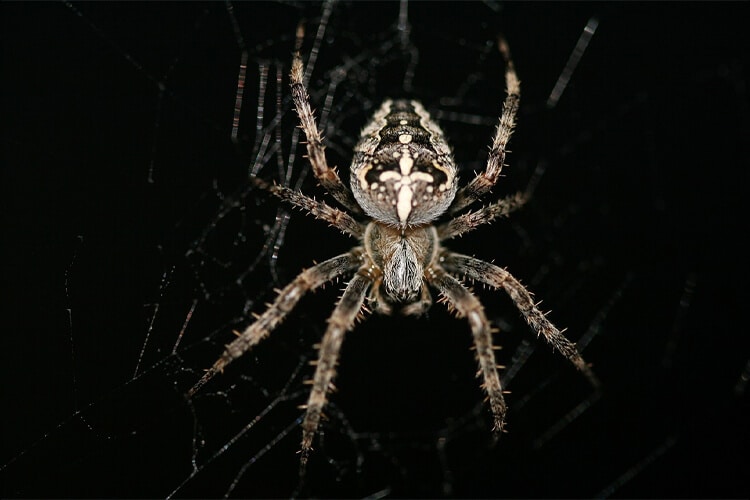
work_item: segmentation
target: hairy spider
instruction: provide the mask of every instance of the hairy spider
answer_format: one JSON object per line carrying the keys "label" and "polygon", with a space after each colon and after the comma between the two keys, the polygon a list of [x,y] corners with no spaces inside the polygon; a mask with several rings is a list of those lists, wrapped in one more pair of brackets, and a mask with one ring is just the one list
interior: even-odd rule
{"label": "hairy spider", "polygon": [[[432,304],[429,287],[436,289],[450,308],[469,321],[479,370],[494,419],[493,431],[502,432],[507,409],[493,351],[492,328],[479,301],[458,277],[480,282],[506,291],[533,330],[575,365],[597,387],[598,381],[575,347],[538,309],[529,291],[505,269],[469,256],[453,253],[442,246],[442,242],[465,233],[521,207],[529,197],[530,190],[500,200],[472,212],[456,215],[489,192],[500,175],[519,104],[520,86],[506,42],[501,38],[498,47],[505,60],[506,96],[485,169],[464,187],[458,189],[457,169],[442,130],[417,100],[387,99],[363,129],[351,163],[350,191],[341,181],[335,169],[329,168],[303,79],[304,67],[298,50],[292,59],[291,84],[293,99],[307,142],[307,152],[314,174],[324,189],[350,214],[288,188],[253,178],[254,183],[286,202],[303,209],[358,240],[359,246],[305,270],[281,291],[273,303],[230,343],[216,362],[189,391],[189,397],[234,360],[242,356],[274,330],[305,293],[339,277],[353,274],[331,315],[320,348],[302,427],[301,468],[306,464],[336,370],[337,361],[345,333],[350,330],[366,299],[375,311],[384,314],[422,315]],[[432,223],[445,212],[455,217],[437,226]]]}

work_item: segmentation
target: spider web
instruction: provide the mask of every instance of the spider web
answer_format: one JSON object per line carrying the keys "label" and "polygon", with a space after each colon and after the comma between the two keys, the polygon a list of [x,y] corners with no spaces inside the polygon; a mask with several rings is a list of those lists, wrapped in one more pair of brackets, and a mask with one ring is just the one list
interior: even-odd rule
{"label": "spider web", "polygon": [[[732,43],[704,45],[711,35],[673,26],[679,41],[695,35],[695,53],[675,60],[656,83],[643,77],[663,70],[663,51],[646,58],[663,35],[666,17],[658,9],[570,5],[462,4],[442,3],[283,3],[12,6],[6,18],[26,20],[33,64],[22,67],[27,87],[7,95],[42,94],[23,114],[47,117],[31,141],[17,130],[8,143],[45,173],[28,226],[56,228],[31,239],[33,249],[52,243],[52,257],[34,273],[22,302],[45,305],[25,314],[7,348],[8,395],[2,464],[3,496],[325,496],[629,496],[740,495],[748,490],[738,455],[748,436],[739,423],[746,409],[749,348],[726,327],[739,306],[716,273],[719,244],[734,227],[714,225],[716,211],[739,212],[739,201],[695,209],[699,172],[681,168],[683,138],[665,134],[685,101],[697,102],[696,114],[720,128],[717,163],[735,166],[741,126],[747,127],[746,70],[738,56],[711,57]],[[566,327],[606,385],[601,400],[565,362],[533,337],[506,296],[476,287],[497,334],[509,407],[508,434],[495,443],[477,379],[468,326],[436,304],[425,319],[371,316],[346,336],[334,392],[305,478],[297,477],[300,424],[315,349],[342,284],[334,284],[305,298],[270,338],[232,365],[190,401],[184,395],[239,330],[303,268],[351,248],[353,241],[253,189],[246,179],[252,174],[323,197],[306,163],[288,88],[288,73],[299,20],[305,20],[304,55],[311,100],[326,140],[328,161],[347,179],[350,153],[362,126],[385,97],[417,97],[441,124],[453,148],[463,182],[482,169],[504,95],[502,59],[495,48],[498,32],[508,39],[522,83],[522,105],[505,174],[493,194],[499,197],[523,189],[536,172],[545,171],[531,204],[519,213],[447,246],[505,266],[534,292],[555,324]],[[710,473],[713,489],[686,477],[680,485],[656,479],[666,471],[695,469],[688,459],[719,450],[727,457]],[[710,439],[699,436],[704,422],[724,424]],[[720,305],[730,313],[706,323],[704,312]],[[697,344],[707,323],[716,341]],[[704,409],[698,409],[690,383],[700,388]],[[45,115],[39,110],[50,101],[57,112]],[[642,30],[642,38],[633,40],[633,25]]]}

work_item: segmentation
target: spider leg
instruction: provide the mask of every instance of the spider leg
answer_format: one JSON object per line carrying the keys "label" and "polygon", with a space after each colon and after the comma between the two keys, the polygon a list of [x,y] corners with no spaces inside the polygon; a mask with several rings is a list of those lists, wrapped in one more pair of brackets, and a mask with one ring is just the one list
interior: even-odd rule
{"label": "spider leg", "polygon": [[494,420],[493,430],[498,433],[503,431],[505,423],[506,405],[494,355],[492,341],[492,329],[479,300],[464,286],[455,278],[448,274],[442,269],[433,265],[426,271],[425,276],[429,283],[439,290],[449,305],[456,309],[461,316],[467,318],[471,328],[474,341],[476,356],[480,368],[476,376],[483,376],[483,381],[482,387],[487,395]]}
{"label": "spider leg", "polygon": [[438,235],[441,240],[445,240],[460,236],[477,228],[482,225],[490,223],[497,218],[507,216],[511,213],[523,207],[531,198],[545,170],[545,165],[541,162],[535,170],[529,181],[525,190],[516,193],[480,209],[474,212],[468,212],[454,218],[438,227]]}
{"label": "spider leg", "polygon": [[486,169],[478,174],[475,178],[464,187],[458,191],[450,211],[455,214],[489,192],[496,183],[502,169],[507,151],[507,146],[514,128],[520,100],[520,85],[507,43],[501,36],[498,41],[498,48],[505,60],[505,78],[507,94],[503,104],[503,109],[488,157]]}
{"label": "spider leg", "polygon": [[487,224],[500,217],[504,217],[524,206],[529,198],[525,192],[520,192],[481,208],[474,212],[468,212],[454,218],[438,227],[437,229],[440,240],[445,240],[455,238],[473,230],[482,225]]}
{"label": "spider leg", "polygon": [[324,221],[337,228],[343,232],[356,238],[361,238],[364,233],[365,226],[357,221],[345,212],[332,207],[323,202],[314,199],[302,193],[281,185],[270,184],[256,177],[251,178],[253,183],[277,197],[283,201],[287,202],[296,207],[304,210],[319,219]]}
{"label": "spider leg", "polygon": [[441,263],[447,271],[470,279],[479,281],[495,288],[502,288],[508,294],[524,317],[526,321],[537,334],[543,336],[548,343],[566,357],[577,369],[581,371],[595,389],[600,388],[600,383],[597,377],[583,359],[575,344],[566,338],[546,317],[536,306],[531,293],[515,278],[506,270],[494,265],[476,258],[446,251],[441,257]]}
{"label": "spider leg", "polygon": [[367,291],[373,280],[371,274],[363,267],[350,281],[328,321],[328,326],[320,345],[318,360],[312,363],[317,367],[312,382],[312,389],[306,407],[306,412],[302,425],[303,432],[301,448],[300,475],[304,473],[309,454],[312,449],[312,442],[318,427],[327,398],[327,394],[333,387],[332,382],[335,375],[338,357],[345,333],[352,328],[354,321],[362,308]]}
{"label": "spider leg", "polygon": [[313,290],[345,273],[350,272],[362,265],[363,252],[361,248],[356,248],[350,252],[332,258],[302,272],[288,285],[282,290],[274,301],[263,314],[256,316],[256,321],[248,326],[243,332],[239,333],[236,339],[225,346],[224,352],[214,364],[188,392],[188,397],[192,397],[205,384],[234,360],[240,357],[255,345],[269,335],[295,306],[302,296],[308,291]]}
{"label": "spider leg", "polygon": [[304,69],[301,57],[298,50],[294,55],[290,74],[292,95],[301,126],[307,139],[307,151],[309,160],[315,176],[323,187],[327,191],[340,203],[346,208],[355,213],[361,214],[362,210],[354,198],[350,190],[343,184],[336,171],[328,166],[325,154],[325,148],[312,111],[309,102],[309,95],[303,82],[304,74]]}

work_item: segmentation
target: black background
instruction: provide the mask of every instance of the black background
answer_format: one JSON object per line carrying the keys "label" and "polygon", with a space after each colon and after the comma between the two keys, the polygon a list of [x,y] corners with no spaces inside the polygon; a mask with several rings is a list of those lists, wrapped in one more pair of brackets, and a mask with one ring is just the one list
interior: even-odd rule
{"label": "black background", "polygon": [[[601,329],[585,354],[604,383],[604,396],[539,450],[533,440],[589,394],[584,382],[542,345],[511,386],[509,433],[493,448],[472,365],[467,327],[436,306],[427,319],[371,318],[346,339],[326,443],[320,445],[300,495],[333,496],[592,497],[748,497],[748,389],[749,333],[744,311],[748,130],[747,4],[463,4],[411,3],[412,41],[421,53],[413,91],[430,109],[493,117],[500,109],[502,72],[498,57],[481,62],[463,52],[502,33],[509,39],[523,87],[522,109],[501,194],[522,188],[537,161],[548,166],[532,205],[510,223],[501,221],[451,245],[507,267],[531,288],[575,340],[593,324]],[[190,475],[195,420],[208,450],[216,450],[269,403],[319,335],[336,294],[331,288],[310,298],[247,364],[233,368],[191,407],[182,396],[244,319],[243,304],[255,310],[303,267],[346,249],[351,242],[307,217],[295,213],[277,263],[278,284],[265,260],[243,284],[243,292],[220,285],[231,273],[191,267],[184,254],[216,211],[211,183],[241,185],[249,158],[229,141],[239,52],[224,4],[2,4],[3,70],[3,305],[2,496],[166,496]],[[298,430],[283,433],[299,414],[296,400],[285,404],[176,493],[180,496],[223,496],[240,469],[280,432],[283,438],[251,465],[230,494],[255,497],[288,496],[295,492]],[[287,65],[294,31],[301,17],[317,28],[319,4],[236,4],[237,19],[250,50]],[[397,4],[337,5],[319,65],[331,68],[355,50],[344,42],[375,43],[397,18]],[[445,119],[444,128],[469,176],[480,164],[492,129]],[[346,136],[356,136],[371,107],[395,91],[384,71],[369,97],[332,138],[328,157],[346,173]],[[543,104],[588,19],[597,15],[601,24],[557,108],[548,111]],[[508,357],[521,338],[532,339],[506,299],[481,291],[489,316],[504,328],[499,339]],[[251,193],[247,252],[257,254],[263,233],[260,223],[273,224],[276,202]],[[473,70],[481,76],[480,91],[456,105],[443,102]],[[342,415],[358,433],[366,461],[359,471],[352,462],[351,433],[340,432]],[[198,304],[178,356],[168,355],[194,298]],[[132,376],[148,331],[151,336],[137,377]],[[308,178],[304,190],[322,195]]]}

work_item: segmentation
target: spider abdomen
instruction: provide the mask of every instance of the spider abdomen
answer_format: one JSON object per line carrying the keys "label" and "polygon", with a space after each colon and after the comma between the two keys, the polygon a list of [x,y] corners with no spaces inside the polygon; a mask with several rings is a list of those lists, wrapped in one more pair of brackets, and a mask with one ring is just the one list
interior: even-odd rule
{"label": "spider abdomen", "polygon": [[351,169],[351,187],[356,200],[368,215],[381,222],[402,228],[429,223],[445,212],[452,201],[457,189],[455,164],[442,131],[419,102],[412,100],[393,100],[387,99],[363,130],[361,139],[355,148]]}

